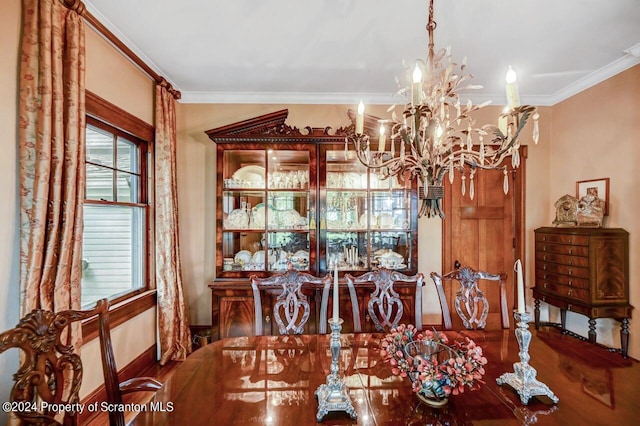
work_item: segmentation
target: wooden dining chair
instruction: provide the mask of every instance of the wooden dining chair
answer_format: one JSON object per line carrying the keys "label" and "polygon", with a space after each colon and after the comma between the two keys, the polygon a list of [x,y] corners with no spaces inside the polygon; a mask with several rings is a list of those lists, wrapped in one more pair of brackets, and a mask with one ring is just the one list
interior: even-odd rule
{"label": "wooden dining chair", "polygon": [[424,278],[423,274],[419,273],[412,276],[408,276],[397,271],[384,268],[380,268],[357,277],[345,274],[352,304],[354,323],[354,332],[363,332],[362,327],[359,304],[355,288],[356,284],[367,283],[372,283],[376,286],[371,293],[367,305],[367,316],[373,323],[377,331],[387,331],[398,326],[404,314],[404,308],[405,302],[394,288],[395,284],[399,282],[411,283],[415,286],[414,317],[414,324],[418,329],[422,329],[422,289]]}
{"label": "wooden dining chair", "polygon": [[502,328],[509,328],[509,313],[507,309],[507,298],[505,284],[507,277],[507,273],[493,274],[483,271],[477,271],[468,266],[462,266],[456,261],[455,270],[443,276],[433,271],[430,275],[436,287],[443,315],[443,325],[445,329],[452,329],[452,321],[448,303],[443,286],[443,282],[457,280],[460,284],[460,288],[456,293],[454,301],[455,310],[461,319],[465,328],[470,329],[482,329],[486,327],[489,310],[489,301],[482,290],[478,286],[480,280],[494,281],[498,283],[500,291],[500,300],[501,322]]}
{"label": "wooden dining chair", "polygon": [[331,280],[330,276],[319,278],[307,273],[298,271],[294,269],[290,269],[281,274],[276,274],[266,278],[260,278],[254,275],[250,277],[253,294],[255,314],[255,335],[264,335],[264,322],[270,323],[271,319],[269,315],[263,318],[262,299],[262,293],[277,294],[276,300],[272,314],[276,322],[279,334],[303,334],[310,317],[311,307],[309,299],[302,291],[303,286],[310,287],[314,292],[318,289],[322,291],[318,329],[319,333],[326,334],[327,322],[327,307]]}
{"label": "wooden dining chair", "polygon": [[97,309],[85,311],[68,310],[55,313],[41,308],[30,312],[20,320],[16,327],[0,334],[0,354],[11,348],[18,348],[22,353],[21,363],[17,372],[13,375],[14,383],[9,396],[13,414],[24,424],[63,425],[77,425],[77,410],[62,411],[50,408],[64,404],[74,408],[80,402],[79,391],[83,374],[82,362],[74,347],[64,342],[69,331],[69,327],[72,323],[86,319],[96,315]]}
{"label": "wooden dining chair", "polygon": [[[109,300],[105,298],[98,301],[95,309],[98,315],[98,331],[100,343],[103,373],[107,398],[107,402],[111,404],[123,404],[123,395],[135,392],[144,392],[142,391],[154,392],[161,388],[162,383],[151,377],[136,377],[120,382],[118,376],[118,372],[114,355],[110,333],[109,314]],[[110,426],[125,426],[125,412],[118,410],[111,410],[109,413],[109,422]]]}

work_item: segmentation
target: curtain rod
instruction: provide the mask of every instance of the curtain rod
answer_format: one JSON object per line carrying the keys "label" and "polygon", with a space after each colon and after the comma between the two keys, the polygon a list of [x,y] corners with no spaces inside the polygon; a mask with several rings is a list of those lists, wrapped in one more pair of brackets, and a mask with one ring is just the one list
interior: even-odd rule
{"label": "curtain rod", "polygon": [[154,80],[158,84],[167,88],[168,92],[177,100],[181,98],[181,92],[173,88],[171,84],[163,77],[159,75],[143,61],[117,37],[87,10],[84,4],[81,0],[61,0],[64,5],[69,9],[77,13],[94,28],[126,56],[131,60]]}

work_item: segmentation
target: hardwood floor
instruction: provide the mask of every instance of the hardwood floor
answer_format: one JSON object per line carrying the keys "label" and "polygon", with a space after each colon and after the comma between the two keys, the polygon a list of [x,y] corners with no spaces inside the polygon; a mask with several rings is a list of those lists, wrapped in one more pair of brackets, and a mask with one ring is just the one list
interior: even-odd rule
{"label": "hardwood floor", "polygon": [[[146,376],[153,377],[164,383],[173,373],[180,363],[178,362],[171,361],[163,366],[157,364],[150,368],[141,375]],[[126,404],[146,404],[151,400],[154,394],[153,392],[139,392],[131,394],[125,395],[122,400]],[[97,412],[99,413],[81,425],[86,426],[100,426],[109,425],[108,412]],[[125,419],[128,424],[134,417],[137,413],[133,412],[127,412],[125,415]]]}

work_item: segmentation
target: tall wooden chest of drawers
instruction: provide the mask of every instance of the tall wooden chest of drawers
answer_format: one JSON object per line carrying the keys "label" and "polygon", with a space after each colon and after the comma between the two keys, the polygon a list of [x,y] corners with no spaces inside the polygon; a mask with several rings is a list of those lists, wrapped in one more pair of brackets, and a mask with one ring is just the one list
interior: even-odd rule
{"label": "tall wooden chest of drawers", "polygon": [[540,308],[540,300],[560,308],[562,329],[566,329],[566,312],[571,311],[586,315],[589,319],[588,341],[596,343],[596,318],[612,318],[621,322],[621,352],[626,358],[628,351],[629,329],[629,321],[633,307],[629,303],[629,235],[627,231],[617,228],[565,228],[543,227],[535,230],[535,286],[533,290],[535,301],[535,325],[539,326]]}

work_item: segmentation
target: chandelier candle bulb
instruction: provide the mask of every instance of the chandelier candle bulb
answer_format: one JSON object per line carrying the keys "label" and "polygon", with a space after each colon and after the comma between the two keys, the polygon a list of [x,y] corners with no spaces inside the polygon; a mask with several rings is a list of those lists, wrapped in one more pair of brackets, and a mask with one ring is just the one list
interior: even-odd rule
{"label": "chandelier candle bulb", "polygon": [[517,279],[517,313],[525,313],[525,291],[523,278],[522,273],[522,269],[521,260],[519,259],[515,262],[515,267]]}
{"label": "chandelier candle bulb", "polygon": [[506,93],[508,106],[511,108],[520,107],[520,102],[518,89],[517,82],[517,75],[510,65],[506,75]]}
{"label": "chandelier candle bulb", "polygon": [[333,299],[333,322],[337,324],[339,317],[339,303],[338,280],[338,264],[336,261],[334,264],[334,276]]}
{"label": "chandelier candle bulb", "polygon": [[379,142],[378,151],[380,152],[384,152],[385,150],[386,139],[384,123],[381,123],[379,131]]}
{"label": "chandelier candle bulb", "polygon": [[364,104],[361,100],[360,102],[357,109],[356,124],[356,128],[355,130],[356,134],[363,134],[364,118],[364,112],[365,108]]}
{"label": "chandelier candle bulb", "polygon": [[414,105],[419,104],[422,100],[422,73],[417,63],[413,72],[413,85],[412,100]]}

